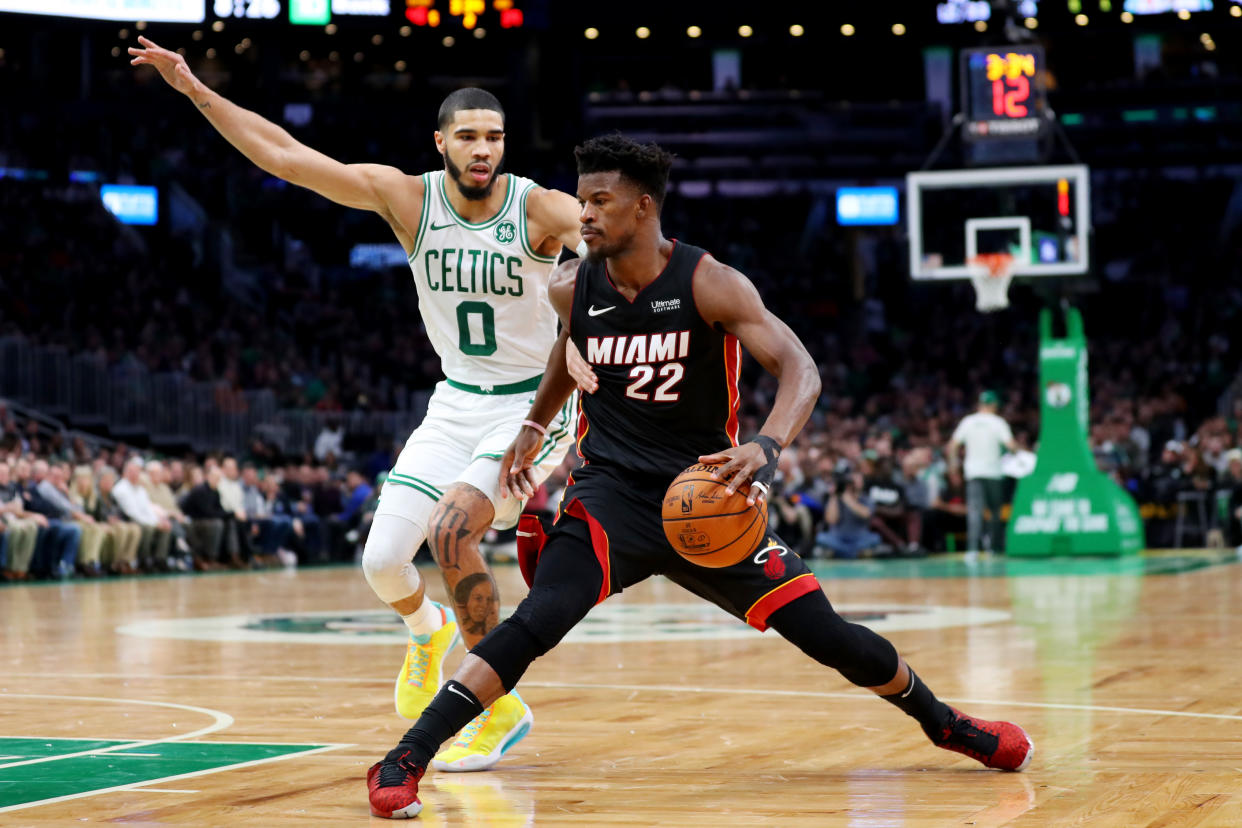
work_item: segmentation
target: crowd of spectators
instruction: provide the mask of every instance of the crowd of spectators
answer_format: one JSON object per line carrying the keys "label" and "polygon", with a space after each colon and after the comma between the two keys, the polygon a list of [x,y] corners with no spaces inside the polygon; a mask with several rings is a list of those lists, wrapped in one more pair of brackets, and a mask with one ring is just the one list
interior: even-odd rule
{"label": "crowd of spectators", "polygon": [[[855,251],[840,233],[806,234],[807,202],[796,197],[757,201],[692,200],[673,196],[666,205],[666,233],[702,244],[755,280],[770,308],[798,333],[820,366],[824,391],[810,424],[784,462],[783,500],[774,501],[776,520],[809,554],[824,554],[833,492],[853,490],[875,505],[867,523],[887,549],[918,553],[956,547],[963,522],[962,483],[944,462],[943,447],[981,389],[995,388],[1019,445],[1034,449],[1038,431],[1036,314],[1046,299],[1015,284],[1010,311],[984,316],[972,311],[969,287],[908,286],[900,238],[880,235],[865,246],[862,285],[847,277]],[[307,264],[272,268],[257,304],[235,302],[177,238],[155,234],[136,247],[97,204],[32,182],[0,182],[0,227],[24,226],[27,236],[0,247],[2,332],[100,355],[111,364],[138,359],[151,370],[176,370],[201,379],[225,378],[238,388],[273,388],[285,407],[330,410],[400,408],[408,390],[428,387],[439,377],[437,361],[422,330],[408,270],[316,272]],[[1178,279],[1162,278],[1136,253],[1100,280],[1096,292],[1073,299],[1083,309],[1091,351],[1091,442],[1101,466],[1140,501],[1152,546],[1169,546],[1182,491],[1206,492],[1213,522],[1229,544],[1242,542],[1232,500],[1242,406],[1222,414],[1240,357],[1229,333],[1242,311],[1242,293],[1228,286],[1237,274],[1229,269],[1224,289],[1210,289],[1197,274],[1218,266],[1213,249],[1152,234],[1152,250],[1178,265]],[[750,361],[743,368],[742,432],[756,432],[773,401],[775,382]],[[330,510],[294,535],[304,557],[326,555],[319,533]],[[237,532],[221,517],[221,551],[213,560],[236,563]],[[141,536],[141,550],[164,541],[159,527]],[[276,474],[287,499],[300,475]],[[208,529],[178,534],[187,546]],[[78,229],[72,235],[54,232],[67,219]],[[339,451],[340,429],[324,437]],[[95,467],[95,488],[108,485]],[[1168,181],[1153,185],[1168,197]],[[185,278],[161,278],[172,269]]]}
{"label": "crowd of spectators", "polygon": [[[217,406],[245,405],[235,390],[272,389],[284,408],[327,411],[398,410],[440,378],[438,363],[421,324],[408,268],[365,270],[347,266],[352,245],[393,241],[382,219],[342,208],[265,175],[213,135],[197,114],[154,79],[119,66],[95,105],[34,106],[0,125],[0,158],[7,166],[50,169],[50,181],[0,179],[0,333],[96,356],[113,366],[127,362],[225,384]],[[664,204],[664,233],[705,247],[755,280],[768,306],[800,335],[820,367],[824,391],[809,426],[785,455],[771,513],[781,532],[808,554],[828,554],[822,537],[841,521],[864,521],[878,548],[915,554],[956,547],[965,525],[964,483],[943,456],[950,434],[983,389],[995,389],[1019,446],[1034,449],[1038,434],[1036,314],[1049,298],[1015,283],[1012,310],[986,316],[975,314],[969,287],[909,285],[901,232],[834,228],[817,196],[804,191],[763,198],[691,198],[674,191]],[[1172,525],[1185,492],[1207,498],[1214,528],[1230,545],[1241,542],[1235,491],[1242,474],[1241,410],[1230,394],[1242,358],[1231,336],[1242,316],[1242,262],[1232,176],[1114,169],[1093,182],[1095,289],[1072,298],[1083,311],[1091,350],[1091,443],[1100,465],[1140,501],[1152,547],[1173,544]],[[29,464],[24,488],[96,492],[71,511],[61,507],[36,534],[42,565],[71,546],[106,560],[112,568],[163,558],[203,566],[271,560],[284,548],[304,561],[346,557],[338,505],[326,492],[374,484],[374,467],[355,486],[321,463],[287,465],[282,458],[256,455],[253,485],[217,459],[183,457],[152,469],[123,457],[91,457],[57,437],[22,433],[0,447],[11,481]],[[391,163],[413,172],[438,165],[426,124],[374,104],[372,93],[347,79],[328,81],[307,126],[284,125],[333,157]],[[63,181],[68,166],[99,171],[105,180],[183,187],[232,241],[175,229],[169,221],[141,231],[120,227],[98,202],[95,185]],[[569,155],[512,142],[509,168],[572,192]],[[773,401],[775,382],[750,361],[743,369],[742,432],[756,432]],[[171,495],[109,515],[114,490],[158,487],[161,474]],[[234,476],[251,485],[253,513],[223,493],[219,510],[207,490],[229,492]],[[259,86],[263,114],[281,121],[280,90]],[[411,97],[426,104],[439,91],[422,89]],[[227,90],[249,104],[245,83]],[[38,473],[39,461],[70,467]],[[87,530],[113,520],[126,529]],[[71,109],[76,128],[60,128]],[[340,452],[342,434],[325,437]]]}
{"label": "crowd of spectators", "polygon": [[10,430],[0,445],[0,575],[6,581],[179,571],[259,568],[353,561],[365,540],[376,505],[382,476],[370,481],[362,469],[342,468],[330,455],[328,464],[294,461],[278,466],[260,466],[227,454],[188,459],[145,456],[124,445],[91,452],[80,439],[40,453],[38,444]]}

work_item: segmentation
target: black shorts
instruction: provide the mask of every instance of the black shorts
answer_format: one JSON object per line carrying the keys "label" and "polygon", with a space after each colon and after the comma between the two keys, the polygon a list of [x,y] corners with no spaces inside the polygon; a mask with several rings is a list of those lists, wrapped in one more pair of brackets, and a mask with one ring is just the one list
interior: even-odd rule
{"label": "black shorts", "polygon": [[562,499],[555,524],[548,533],[547,543],[573,541],[592,549],[603,571],[603,583],[597,603],[658,573],[762,631],[772,613],[798,597],[819,589],[819,583],[799,556],[769,532],[750,555],[737,564],[723,568],[704,568],[689,562],[675,552],[664,535],[660,505],[671,480],[656,480],[614,467],[591,464],[574,471]]}

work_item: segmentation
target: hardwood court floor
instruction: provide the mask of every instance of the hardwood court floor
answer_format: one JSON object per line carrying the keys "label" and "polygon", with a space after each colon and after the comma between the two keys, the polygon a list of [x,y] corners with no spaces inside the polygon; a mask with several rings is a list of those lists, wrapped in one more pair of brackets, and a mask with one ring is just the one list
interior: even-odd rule
{"label": "hardwood court floor", "polygon": [[[1151,555],[1125,562],[1028,563],[1000,560],[966,563],[960,556],[913,563],[841,563],[817,568],[830,596],[841,610],[887,634],[940,696],[977,715],[1019,721],[1038,745],[1031,768],[1021,775],[984,771],[972,760],[930,747],[912,720],[803,657],[773,634],[757,634],[659,579],[600,606],[570,640],[532,668],[521,688],[537,715],[533,732],[494,773],[427,776],[422,823],[428,826],[1063,826],[1242,826],[1242,659],[1242,568],[1231,554]],[[392,712],[392,683],[402,655],[401,632],[354,569],[334,568],[0,588],[0,826],[81,824],[267,826],[367,824],[364,772],[408,726]],[[524,593],[515,567],[497,573],[510,605]],[[433,596],[443,593],[437,576],[428,572]]]}

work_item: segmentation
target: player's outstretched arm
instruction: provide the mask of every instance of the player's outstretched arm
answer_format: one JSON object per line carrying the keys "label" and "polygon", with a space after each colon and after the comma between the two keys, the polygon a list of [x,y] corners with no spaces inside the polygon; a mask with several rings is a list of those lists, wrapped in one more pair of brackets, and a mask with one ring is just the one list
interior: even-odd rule
{"label": "player's outstretched arm", "polygon": [[130,47],[131,65],[151,65],[171,87],[190,98],[198,109],[225,139],[266,172],[297,185],[305,187],[343,205],[387,213],[386,202],[382,195],[386,183],[404,176],[394,167],[371,164],[343,164],[298,142],[285,130],[255,113],[234,104],[210,89],[192,73],[182,56],[159,46],[146,37],[139,36],[140,47]]}
{"label": "player's outstretched arm", "polygon": [[524,425],[512,444],[507,449],[501,461],[499,479],[502,496],[509,494],[518,497],[528,497],[534,494],[535,488],[531,474],[534,459],[542,443],[543,430],[572,394],[576,384],[566,365],[566,347],[569,341],[569,325],[573,294],[579,262],[572,259],[559,265],[552,273],[549,282],[549,299],[562,321],[562,331],[551,351],[544,374],[527,417],[527,422],[535,425]]}
{"label": "player's outstretched arm", "polygon": [[789,445],[808,419],[819,396],[821,385],[817,367],[801,342],[788,326],[766,309],[755,287],[744,275],[708,256],[700,264],[694,275],[694,292],[699,313],[708,323],[737,337],[741,343],[779,382],[772,410],[755,441],[711,455],[700,456],[700,462],[724,464],[714,474],[729,481],[728,491],[733,492],[752,480],[761,484],[758,492],[752,486],[748,500],[753,503],[757,495],[763,494],[775,471],[777,455],[781,449]]}

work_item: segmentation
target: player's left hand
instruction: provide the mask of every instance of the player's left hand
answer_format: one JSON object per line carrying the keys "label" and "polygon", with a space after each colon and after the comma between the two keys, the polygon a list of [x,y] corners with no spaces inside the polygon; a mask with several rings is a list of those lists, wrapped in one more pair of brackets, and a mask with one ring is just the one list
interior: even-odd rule
{"label": "player's left hand", "polygon": [[542,444],[542,435],[530,426],[523,426],[514,441],[506,450],[500,462],[499,483],[502,498],[513,496],[519,498],[527,498],[534,495],[536,488],[533,476],[533,460]]}
{"label": "player's left hand", "polygon": [[698,457],[699,463],[720,465],[712,471],[712,478],[729,481],[725,491],[730,495],[750,482],[747,499],[748,505],[754,505],[758,499],[765,499],[776,473],[780,447],[775,439],[761,435],[750,442],[709,455]]}

